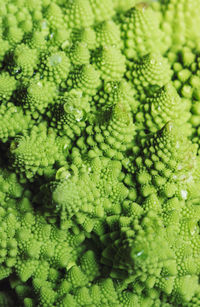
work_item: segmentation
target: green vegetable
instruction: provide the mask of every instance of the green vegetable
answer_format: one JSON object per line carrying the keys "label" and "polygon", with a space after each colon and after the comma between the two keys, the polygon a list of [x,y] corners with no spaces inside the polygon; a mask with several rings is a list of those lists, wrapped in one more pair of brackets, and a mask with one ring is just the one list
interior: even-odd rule
{"label": "green vegetable", "polygon": [[200,92],[200,3],[196,0],[165,0],[141,2],[137,0],[0,0],[0,307],[163,307],[200,307]]}

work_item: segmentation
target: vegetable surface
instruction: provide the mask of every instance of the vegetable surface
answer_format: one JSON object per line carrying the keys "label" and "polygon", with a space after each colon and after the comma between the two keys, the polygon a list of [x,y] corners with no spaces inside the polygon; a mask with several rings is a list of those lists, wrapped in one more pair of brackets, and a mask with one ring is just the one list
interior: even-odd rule
{"label": "vegetable surface", "polygon": [[200,307],[200,100],[200,4],[198,0],[166,0],[141,2],[134,0],[0,0],[0,307],[81,307]]}

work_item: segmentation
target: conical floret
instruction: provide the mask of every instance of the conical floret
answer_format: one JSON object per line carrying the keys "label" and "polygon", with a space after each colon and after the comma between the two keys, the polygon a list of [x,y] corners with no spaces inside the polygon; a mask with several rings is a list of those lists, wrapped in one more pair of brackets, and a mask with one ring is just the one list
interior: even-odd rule
{"label": "conical floret", "polygon": [[[167,198],[176,197],[180,199],[187,199],[189,196],[189,192],[193,186],[195,186],[197,178],[196,173],[198,168],[199,168],[196,155],[197,150],[197,146],[191,143],[178,127],[172,122],[168,122],[163,128],[154,134],[147,136],[142,142],[139,156],[135,159],[136,167],[136,181],[138,182],[141,195],[145,198],[155,195],[162,197],[163,201]],[[164,206],[164,202],[162,202]]]}
{"label": "conical floret", "polygon": [[92,11],[91,4],[90,6],[89,0],[74,0],[72,1],[68,1],[66,11],[65,17],[68,27],[73,28],[78,28],[87,27],[91,26],[94,22],[94,15]]}
{"label": "conical floret", "polygon": [[125,66],[125,58],[120,51],[120,50],[112,46],[107,46],[96,50],[93,60],[97,67],[101,72],[101,77],[107,81],[117,81],[121,79],[125,72],[126,67]]}
{"label": "conical floret", "polygon": [[137,59],[142,56],[149,52],[161,51],[159,52],[163,53],[167,48],[163,42],[163,34],[159,27],[159,19],[156,12],[155,12],[145,3],[139,3],[133,7],[125,13],[124,19],[122,19],[121,30],[121,36],[124,43],[124,53],[128,59]]}
{"label": "conical floret", "polygon": [[149,97],[148,96],[143,105],[142,103],[136,115],[136,120],[140,129],[146,129],[151,132],[155,132],[163,127],[168,121],[172,121],[182,129],[183,129],[187,135],[191,135],[191,128],[188,122],[191,115],[189,111],[187,102],[185,100],[181,99],[176,90],[171,83],[168,83],[153,94],[153,96]]}

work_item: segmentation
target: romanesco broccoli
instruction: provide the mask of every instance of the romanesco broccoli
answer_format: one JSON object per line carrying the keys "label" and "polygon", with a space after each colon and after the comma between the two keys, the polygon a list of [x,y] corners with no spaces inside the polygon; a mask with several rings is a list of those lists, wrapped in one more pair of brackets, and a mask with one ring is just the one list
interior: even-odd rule
{"label": "romanesco broccoli", "polygon": [[200,43],[200,0],[91,0],[0,0],[0,307],[200,307]]}

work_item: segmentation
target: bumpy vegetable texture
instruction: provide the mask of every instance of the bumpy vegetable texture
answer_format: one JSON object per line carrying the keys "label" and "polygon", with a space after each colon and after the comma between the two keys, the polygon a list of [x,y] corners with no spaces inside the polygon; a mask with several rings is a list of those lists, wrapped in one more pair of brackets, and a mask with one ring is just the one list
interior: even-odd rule
{"label": "bumpy vegetable texture", "polygon": [[141,2],[136,0],[0,0],[0,307],[168,307],[200,307],[200,91],[200,48],[199,44],[200,14],[200,3],[196,0],[166,0]]}

